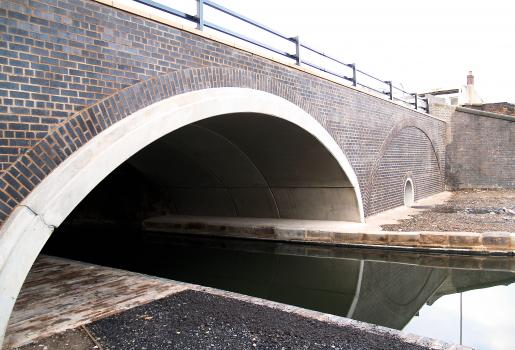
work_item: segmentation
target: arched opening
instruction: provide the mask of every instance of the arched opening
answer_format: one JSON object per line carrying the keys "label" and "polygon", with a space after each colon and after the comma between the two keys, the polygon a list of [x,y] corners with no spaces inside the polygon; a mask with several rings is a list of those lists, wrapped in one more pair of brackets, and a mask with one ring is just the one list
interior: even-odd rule
{"label": "arched opening", "polygon": [[414,202],[414,197],[415,199],[413,184],[411,178],[407,178],[405,182],[404,191],[404,205],[408,207],[412,206]]}
{"label": "arched opening", "polygon": [[[157,221],[162,217],[166,223],[187,220],[193,223],[206,217],[352,221],[353,217],[354,190],[343,170],[322,144],[306,131],[290,122],[267,115],[252,113],[236,113],[211,117],[182,127],[156,140],[125,161],[92,190],[55,231],[45,248],[44,253],[73,259],[126,268],[132,256],[144,256],[143,246],[152,251],[153,230],[143,228],[148,220]],[[178,232],[169,223],[164,231],[170,233],[169,237]],[[139,269],[139,261],[132,268]]]}
{"label": "arched opening", "polygon": [[[125,187],[118,193],[141,195],[135,206],[122,198],[110,197],[112,205],[104,210],[116,212],[123,208],[129,209],[123,214],[136,213],[137,220],[156,214],[205,215],[363,221],[363,211],[357,178],[340,147],[317,121],[304,111],[282,98],[260,91],[237,88],[220,88],[196,91],[168,98],[140,110],[109,127],[70,156],[45,178],[13,212],[0,230],[0,333],[4,331],[18,292],[30,268],[49,236],[69,215],[80,202],[109,174]],[[150,186],[154,191],[154,195],[145,189],[137,186]],[[83,213],[96,206],[87,206],[87,198]],[[142,182],[131,182],[130,179],[146,179]],[[94,211],[88,213],[99,219]]]}
{"label": "arched opening", "polygon": [[[262,114],[239,113],[213,117],[187,125],[157,140],[127,160],[124,164],[126,175],[134,177],[134,185],[120,177],[117,181],[129,191],[146,191],[140,188],[142,183],[154,189],[154,195],[140,193],[141,201],[146,202],[139,210],[148,212],[138,215],[144,218],[153,215],[187,215],[331,220],[356,221],[354,190],[348,178],[332,155],[328,153],[321,143],[304,130],[287,121]],[[118,206],[116,197],[109,207]],[[93,208],[101,206],[103,201],[99,201]]]}

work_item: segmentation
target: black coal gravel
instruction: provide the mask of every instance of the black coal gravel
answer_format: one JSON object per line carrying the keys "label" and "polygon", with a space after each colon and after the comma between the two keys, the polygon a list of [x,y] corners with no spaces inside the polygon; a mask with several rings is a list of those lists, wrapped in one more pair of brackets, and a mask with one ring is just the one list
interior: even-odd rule
{"label": "black coal gravel", "polygon": [[185,291],[170,296],[98,321],[87,326],[105,349],[115,350],[144,349],[150,350],[169,349],[368,349],[410,349],[415,350],[427,348],[406,343],[394,336],[373,334],[353,327],[343,327],[303,317],[268,307],[196,291]]}

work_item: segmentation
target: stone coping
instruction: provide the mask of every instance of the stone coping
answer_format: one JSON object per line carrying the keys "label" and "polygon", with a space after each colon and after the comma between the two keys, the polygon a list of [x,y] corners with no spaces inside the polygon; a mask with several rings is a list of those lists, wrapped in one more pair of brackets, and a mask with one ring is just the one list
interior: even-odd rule
{"label": "stone coping", "polygon": [[[143,228],[148,231],[195,234],[239,238],[268,240],[290,242],[297,242],[364,247],[378,247],[382,248],[427,251],[446,253],[460,253],[486,255],[515,255],[515,233],[505,232],[487,232],[483,233],[465,232],[434,232],[430,231],[412,232],[404,232],[371,230],[351,223],[347,226],[322,227],[319,229],[312,225],[320,221],[268,219],[196,217],[178,216],[164,216],[146,219],[143,223]],[[339,222],[330,222],[337,226]]]}
{"label": "stone coping", "polygon": [[[515,272],[515,257],[503,255],[453,254],[446,254],[432,251],[397,249],[386,249],[379,247],[362,247],[356,248],[343,245],[315,244],[311,242],[276,242],[272,245],[270,240],[249,239],[238,237],[228,237],[222,240],[219,235],[204,234],[200,236],[210,247],[258,253],[297,256],[316,258],[324,258],[379,262],[429,267],[431,268],[475,271],[480,270],[504,272]],[[185,244],[198,244],[199,235],[188,233],[175,233],[151,231],[146,231],[144,238],[152,242],[167,242],[171,239],[176,239]]]}
{"label": "stone coping", "polygon": [[458,106],[455,111],[486,117],[514,122],[515,122],[515,116],[508,115],[504,114],[489,112],[467,107]]}

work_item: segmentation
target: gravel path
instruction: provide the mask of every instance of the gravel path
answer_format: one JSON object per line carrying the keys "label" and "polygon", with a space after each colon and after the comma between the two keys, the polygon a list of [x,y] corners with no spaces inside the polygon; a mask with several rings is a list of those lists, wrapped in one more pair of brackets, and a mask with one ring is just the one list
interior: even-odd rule
{"label": "gravel path", "polygon": [[84,330],[83,328],[79,327],[80,328],[73,329],[39,340],[35,342],[15,349],[20,350],[100,350]]}
{"label": "gravel path", "polygon": [[435,206],[435,207],[416,215],[397,224],[389,225],[382,225],[382,229],[390,231],[450,231],[481,232],[496,231],[511,232],[515,232],[515,190],[506,190],[463,190],[454,192],[450,200],[444,204]]}
{"label": "gravel path", "polygon": [[380,336],[350,327],[341,327],[267,307],[196,291],[185,291],[173,295],[101,320],[89,325],[88,328],[97,339],[104,349],[146,349],[150,350],[171,349],[351,349],[355,350],[366,349],[401,349],[420,350],[428,348],[405,343],[394,336]]}

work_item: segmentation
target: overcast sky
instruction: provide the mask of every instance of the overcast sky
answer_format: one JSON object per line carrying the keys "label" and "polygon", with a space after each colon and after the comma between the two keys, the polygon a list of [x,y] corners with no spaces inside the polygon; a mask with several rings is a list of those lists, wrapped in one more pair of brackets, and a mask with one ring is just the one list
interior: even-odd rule
{"label": "overcast sky", "polygon": [[[467,72],[472,70],[476,78],[476,88],[486,102],[507,101],[515,102],[515,2],[508,0],[451,0],[414,1],[410,0],[363,0],[355,1],[333,0],[214,0],[225,6],[291,36],[299,35],[304,42],[351,63],[355,61],[360,68],[385,80],[391,80],[411,91],[425,91],[437,88],[453,88],[465,84]],[[194,4],[194,0],[159,0],[170,5]]]}

